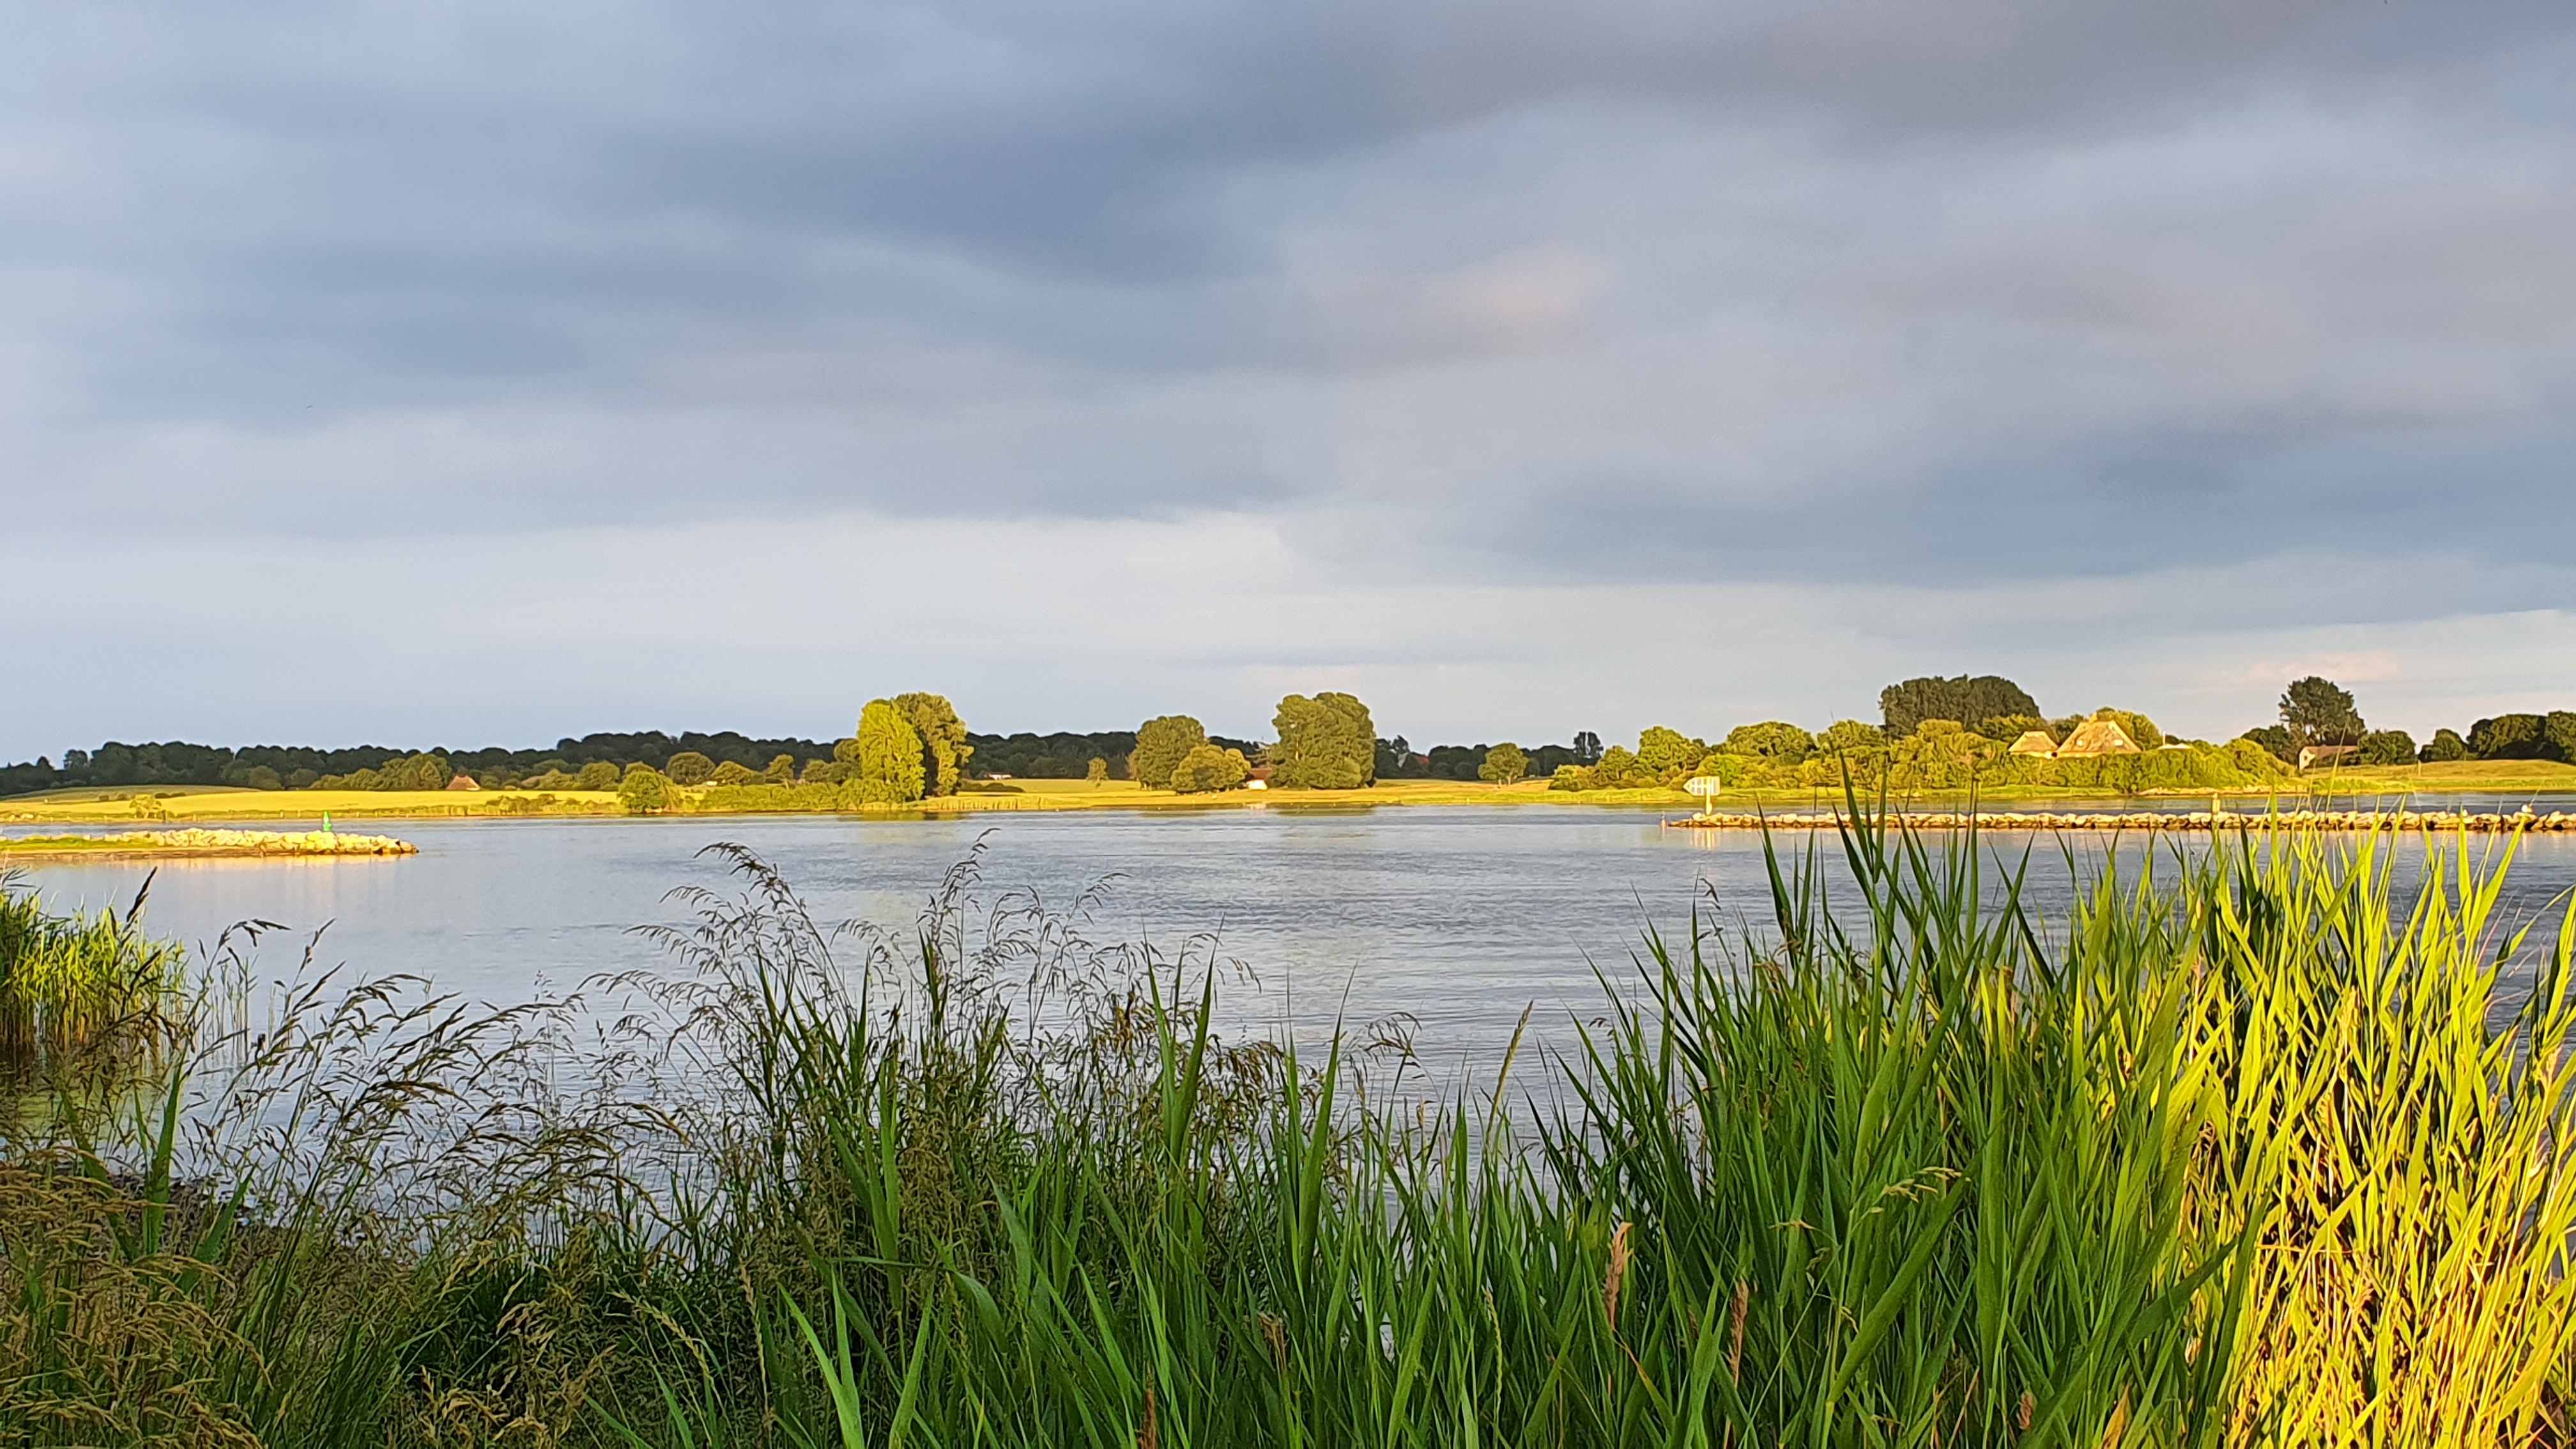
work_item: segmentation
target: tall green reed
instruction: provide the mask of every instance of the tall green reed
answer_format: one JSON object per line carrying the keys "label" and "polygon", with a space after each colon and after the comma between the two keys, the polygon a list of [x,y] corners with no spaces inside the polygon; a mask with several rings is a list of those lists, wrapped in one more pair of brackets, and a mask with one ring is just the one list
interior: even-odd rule
{"label": "tall green reed", "polygon": [[94,919],[48,912],[22,873],[0,869],[0,1072],[24,1078],[56,1072],[103,1053],[121,1061],[168,1044],[186,1012],[183,951],[174,943],[153,939],[138,924],[151,886],[149,878],[123,914],[102,910]]}

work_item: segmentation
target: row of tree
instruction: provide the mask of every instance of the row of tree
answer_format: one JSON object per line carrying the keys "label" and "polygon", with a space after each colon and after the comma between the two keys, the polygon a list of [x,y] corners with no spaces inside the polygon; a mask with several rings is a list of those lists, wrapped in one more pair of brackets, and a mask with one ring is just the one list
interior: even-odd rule
{"label": "row of tree", "polygon": [[2247,731],[2246,735],[2284,759],[2295,762],[2303,750],[2318,747],[2353,747],[2353,758],[2365,765],[2491,760],[2542,760],[2576,764],[2576,711],[2507,714],[2474,721],[2465,735],[2445,726],[2420,746],[2403,730],[2370,728],[2351,693],[2327,678],[2310,676],[2291,682],[2278,703],[2278,722]]}
{"label": "row of tree", "polygon": [[[1551,780],[1566,789],[1630,788],[1679,780],[1711,758],[1714,770],[1783,783],[1831,772],[1823,759],[1980,749],[1958,740],[1926,747],[1926,725],[1946,725],[2000,754],[2033,729],[2061,742],[2089,718],[2113,718],[2144,752],[2173,743],[2145,715],[2117,710],[2049,718],[2025,689],[1999,675],[1909,678],[1881,691],[1881,722],[1838,721],[1819,735],[1779,720],[1738,726],[1714,746],[1659,725],[1642,732],[1637,748],[1604,748],[1590,731],[1566,745],[1439,745],[1417,752],[1404,737],[1377,738],[1368,706],[1345,692],[1286,696],[1278,706],[1271,743],[1211,736],[1190,716],[1166,715],[1127,732],[973,735],[945,697],[916,692],[870,702],[851,736],[833,742],[714,733],[601,733],[559,740],[552,750],[224,747],[168,742],[67,751],[59,768],[47,760],[0,767],[0,795],[67,787],[232,785],[256,788],[439,789],[462,777],[485,789],[596,790],[619,788],[640,769],[676,787],[822,786],[889,803],[954,794],[974,777],[1131,778],[1155,788],[1230,789],[1260,775],[1279,788],[1355,789],[1380,779]],[[2465,734],[2445,727],[2420,746],[2403,730],[2371,730],[2350,692],[2319,676],[2293,681],[2279,700],[2278,719],[2238,738],[2288,765],[2312,748],[2350,746],[2358,764],[2527,759],[2576,763],[2576,711],[2508,714],[2476,721]]]}
{"label": "row of tree", "polygon": [[753,738],[734,732],[669,734],[651,731],[566,737],[550,748],[406,749],[372,745],[329,749],[285,745],[211,746],[178,741],[131,744],[111,741],[92,750],[69,749],[58,766],[49,758],[0,767],[0,794],[20,794],[51,789],[226,785],[268,789],[311,788],[363,778],[382,779],[388,766],[429,756],[445,761],[448,769],[489,789],[552,776],[568,780],[601,765],[609,770],[604,788],[613,787],[628,765],[640,763],[664,773],[689,770],[688,755],[705,759],[710,773],[730,763],[758,775],[771,769],[782,754],[794,762],[831,755],[829,743],[795,738]]}

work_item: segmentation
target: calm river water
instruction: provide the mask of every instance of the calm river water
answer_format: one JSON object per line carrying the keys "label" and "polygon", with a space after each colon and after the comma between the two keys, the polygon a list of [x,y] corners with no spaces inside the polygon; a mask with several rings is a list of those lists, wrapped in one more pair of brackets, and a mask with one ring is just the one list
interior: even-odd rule
{"label": "calm river water", "polygon": [[[1557,1040],[1571,1014],[1595,1015],[1601,1000],[1592,965],[1623,973],[1648,924],[1682,939],[1695,904],[1759,923],[1769,912],[1761,839],[1752,833],[1667,831],[1653,814],[1586,808],[1386,808],[1328,812],[1271,808],[1150,816],[1106,811],[959,821],[789,817],[575,820],[402,821],[355,827],[416,841],[418,857],[384,860],[165,863],[153,887],[147,920],[158,933],[209,944],[228,923],[257,916],[306,933],[328,923],[318,959],[362,975],[416,973],[457,994],[501,1004],[664,959],[629,928],[683,917],[664,894],[677,885],[725,886],[719,865],[696,854],[713,841],[739,842],[778,865],[824,922],[853,918],[906,928],[944,871],[986,837],[981,902],[1024,887],[1059,905],[1105,877],[1118,876],[1091,922],[1092,938],[1172,947],[1209,934],[1258,981],[1228,988],[1232,1024],[1271,1029],[1292,1018],[1301,1037],[1343,1013],[1352,1022],[1409,1012],[1426,1064],[1483,1059],[1505,1040],[1526,1005]],[[121,862],[44,866],[31,877],[58,907],[123,905],[143,878],[144,866]],[[2576,836],[2531,838],[2514,872],[2511,910],[2524,920],[2576,883]],[[2031,895],[2052,918],[2061,915],[2071,888],[2057,838],[1993,836],[1986,847],[2009,856],[2034,846]],[[300,948],[271,937],[260,962],[265,978],[292,973]],[[2093,869],[2101,847],[2078,845]]]}

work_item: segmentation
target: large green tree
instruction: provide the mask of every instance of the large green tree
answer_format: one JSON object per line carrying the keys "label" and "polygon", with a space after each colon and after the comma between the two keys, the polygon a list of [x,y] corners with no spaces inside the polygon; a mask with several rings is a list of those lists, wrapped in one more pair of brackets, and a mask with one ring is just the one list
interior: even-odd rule
{"label": "large green tree", "polygon": [[2296,747],[2358,744],[2368,731],[2352,695],[2329,680],[2313,675],[2291,682],[2278,704],[2279,716]]}
{"label": "large green tree", "polygon": [[1277,738],[1269,753],[1273,784],[1287,788],[1355,789],[1374,782],[1377,752],[1373,722],[1366,705],[1348,693],[1322,692],[1311,698],[1294,694],[1284,697],[1273,720]]}
{"label": "large green tree", "polygon": [[2436,729],[2434,737],[2421,748],[2418,758],[2423,763],[2443,763],[2461,761],[2470,758],[2470,752],[2464,740],[2456,731],[2448,728]]}
{"label": "large green tree", "polygon": [[924,793],[931,796],[953,796],[964,781],[967,764],[974,752],[965,724],[945,696],[914,691],[899,695],[889,702],[904,715],[921,742]]}
{"label": "large green tree", "polygon": [[1171,777],[1171,788],[1178,793],[1206,793],[1230,790],[1244,783],[1249,777],[1249,764],[1239,751],[1219,748],[1213,744],[1201,744],[1193,749],[1175,768]]}
{"label": "large green tree", "polygon": [[706,754],[695,751],[684,751],[671,756],[666,763],[665,771],[672,782],[682,786],[695,786],[705,783],[713,777],[716,771],[715,762]]}
{"label": "large green tree", "polygon": [[2037,715],[2041,712],[2032,697],[2013,681],[1997,676],[1928,677],[1909,679],[1885,688],[1880,696],[1886,734],[1899,737],[1913,734],[1925,719],[1951,720],[1973,727],[1992,717]]}
{"label": "large green tree", "polygon": [[1817,749],[1823,753],[1840,755],[1884,748],[1887,743],[1885,733],[1860,721],[1842,720],[1834,723],[1817,738]]}
{"label": "large green tree", "polygon": [[1529,761],[1527,754],[1514,743],[1505,742],[1491,747],[1487,752],[1478,772],[1479,778],[1490,783],[1506,785],[1516,783],[1527,776]]}
{"label": "large green tree", "polygon": [[1664,726],[1651,726],[1642,731],[1635,757],[1645,771],[1660,778],[1695,768],[1709,751],[1705,742]]}
{"label": "large green tree", "polygon": [[1793,766],[1803,761],[1816,747],[1816,739],[1801,727],[1782,721],[1767,721],[1734,727],[1717,748],[1723,753],[1757,758]]}
{"label": "large green tree", "polygon": [[618,796],[621,805],[628,814],[653,814],[668,808],[673,798],[669,779],[648,767],[639,764],[630,769],[620,784]]}
{"label": "large green tree", "polygon": [[1135,746],[1130,756],[1132,774],[1137,782],[1150,788],[1170,788],[1174,769],[1196,748],[1208,742],[1206,731],[1197,719],[1184,715],[1170,715],[1147,720],[1137,729]]}
{"label": "large green tree", "polygon": [[923,739],[904,709],[891,700],[875,700],[865,705],[849,752],[854,770],[852,778],[864,803],[907,803],[923,799],[927,783]]}

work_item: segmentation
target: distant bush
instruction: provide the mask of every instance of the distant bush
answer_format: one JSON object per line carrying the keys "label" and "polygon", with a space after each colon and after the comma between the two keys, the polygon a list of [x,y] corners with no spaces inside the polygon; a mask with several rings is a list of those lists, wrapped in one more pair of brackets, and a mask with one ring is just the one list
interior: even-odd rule
{"label": "distant bush", "polygon": [[1527,776],[1529,762],[1527,754],[1514,743],[1506,742],[1489,747],[1478,771],[1479,778],[1490,783],[1507,785],[1516,783]]}
{"label": "distant bush", "polygon": [[670,807],[674,798],[669,778],[645,766],[638,764],[629,769],[618,789],[619,803],[628,814],[650,814],[662,812]]}
{"label": "distant bush", "polygon": [[2477,721],[2464,742],[2468,757],[2476,759],[2534,759],[2576,764],[2576,711],[2552,711],[2546,714],[2515,713]]}
{"label": "distant bush", "polygon": [[622,774],[616,765],[603,761],[595,761],[583,766],[575,775],[573,788],[590,791],[615,789],[619,783]]}
{"label": "distant bush", "polygon": [[715,762],[706,755],[695,751],[685,751],[670,756],[666,763],[665,772],[671,782],[683,786],[696,786],[706,783],[715,773]]}
{"label": "distant bush", "polygon": [[2445,763],[2470,759],[2470,752],[2465,742],[2457,732],[2448,728],[2437,729],[2433,739],[2424,745],[2418,755],[2420,761],[2426,763]]}
{"label": "distant bush", "polygon": [[2295,769],[2292,763],[2281,758],[2265,743],[2253,737],[2252,731],[2225,747],[2232,763],[2251,780],[2258,783],[2284,781],[2295,777]]}
{"label": "distant bush", "polygon": [[1976,732],[1988,738],[2009,743],[2017,740],[2025,733],[2039,731],[2061,740],[2066,732],[2058,727],[2057,723],[2036,714],[2011,714],[1991,717],[1976,723]]}
{"label": "distant bush", "polygon": [[1728,789],[1797,783],[1796,768],[1802,761],[1776,763],[1756,756],[1719,751],[1713,752],[1702,760],[1694,774],[1717,779]]}
{"label": "distant bush", "polygon": [[1815,737],[1796,725],[1779,720],[1736,726],[1716,748],[1724,754],[1752,757],[1779,764],[1794,765],[1803,761],[1816,747]]}
{"label": "distant bush", "polygon": [[2395,765],[2413,763],[2417,757],[2417,745],[2406,731],[2393,729],[2369,731],[2362,739],[2358,762],[2365,765]]}
{"label": "distant bush", "polygon": [[718,786],[736,786],[756,783],[763,780],[763,775],[738,762],[727,761],[715,766],[708,778],[708,782]]}
{"label": "distant bush", "polygon": [[1685,736],[1669,727],[1655,726],[1642,731],[1635,757],[1640,767],[1659,782],[1686,777],[1710,751],[1704,740]]}
{"label": "distant bush", "polygon": [[1212,744],[1203,744],[1196,747],[1175,767],[1170,780],[1170,788],[1179,793],[1208,793],[1230,790],[1243,784],[1250,776],[1250,764],[1239,751],[1219,748]]}
{"label": "distant bush", "polygon": [[805,783],[771,784],[764,781],[739,785],[711,784],[698,799],[696,809],[712,813],[831,813],[858,808],[861,803],[855,791],[843,784]]}
{"label": "distant bush", "polygon": [[1841,720],[1831,725],[1816,739],[1816,750],[1827,753],[1844,753],[1882,749],[1887,744],[1888,736],[1884,730],[1856,720]]}
{"label": "distant bush", "polygon": [[2281,763],[2295,766],[2299,748],[2287,727],[2280,725],[2266,725],[2247,730],[2239,739],[2253,743],[2270,754]]}

